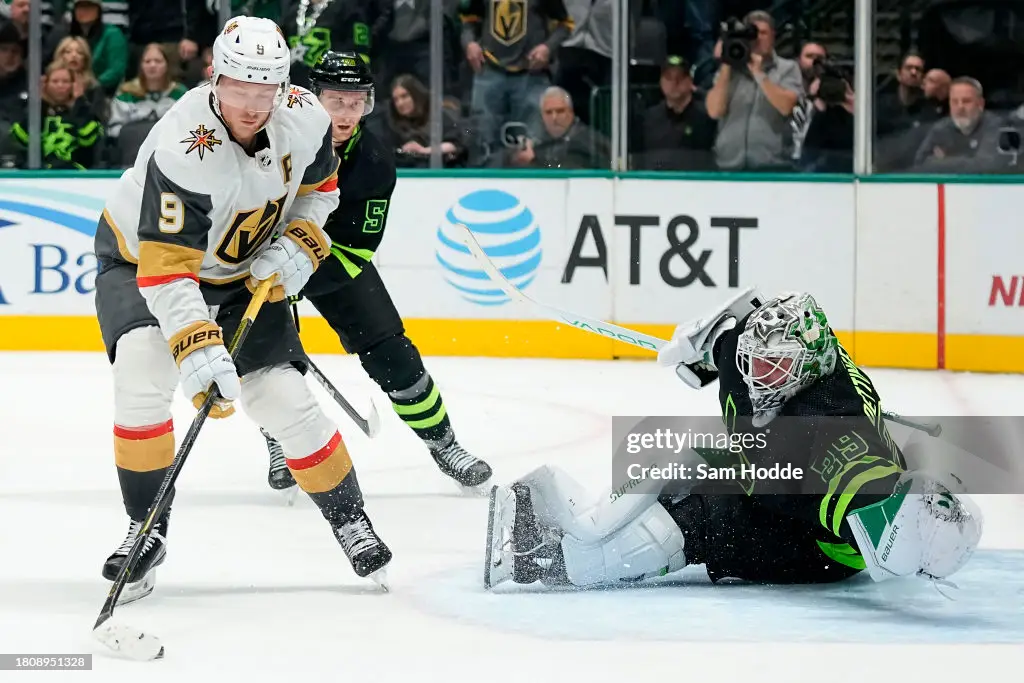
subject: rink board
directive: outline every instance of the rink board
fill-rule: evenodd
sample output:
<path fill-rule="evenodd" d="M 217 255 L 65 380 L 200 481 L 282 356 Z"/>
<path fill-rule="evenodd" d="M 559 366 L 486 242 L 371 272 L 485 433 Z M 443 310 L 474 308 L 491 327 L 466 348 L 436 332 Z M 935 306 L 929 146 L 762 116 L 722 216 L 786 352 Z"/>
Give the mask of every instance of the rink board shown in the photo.
<path fill-rule="evenodd" d="M 1015 217 L 1024 197 L 1024 184 L 868 180 L 742 178 L 710 179 L 587 173 L 581 176 L 451 175 L 401 177 L 391 204 L 386 236 L 375 260 L 417 346 L 427 355 L 575 358 L 651 358 L 651 352 L 547 320 L 533 308 L 508 300 L 458 245 L 455 224 L 468 224 L 499 267 L 532 298 L 568 310 L 668 338 L 677 323 L 700 316 L 744 286 L 755 285 L 767 294 L 785 290 L 811 290 L 826 309 L 832 325 L 861 365 L 1008 372 L 1024 372 L 1024 236 Z M 0 178 L 0 350 L 98 350 L 102 348 L 92 312 L 96 260 L 91 250 L 96 220 L 117 181 L 108 174 L 63 175 L 25 174 Z M 309 308 L 302 332 L 310 353 L 341 352 L 338 340 Z"/>

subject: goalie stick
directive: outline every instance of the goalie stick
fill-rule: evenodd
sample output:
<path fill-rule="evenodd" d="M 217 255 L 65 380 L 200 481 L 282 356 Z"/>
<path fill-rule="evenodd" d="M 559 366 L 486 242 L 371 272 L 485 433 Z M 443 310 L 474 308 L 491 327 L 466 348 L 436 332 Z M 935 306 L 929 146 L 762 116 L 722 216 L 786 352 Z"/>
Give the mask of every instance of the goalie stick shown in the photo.
<path fill-rule="evenodd" d="M 134 660 L 145 661 L 161 658 L 164 654 L 164 647 L 156 636 L 125 624 L 111 620 L 117 602 L 142 556 L 142 552 L 151 535 L 155 521 L 161 517 L 170 503 L 170 493 L 188 457 L 209 414 L 221 394 L 215 384 L 209 391 L 205 400 L 185 436 L 180 447 L 164 477 L 137 538 L 113 583 L 93 629 L 93 636 L 105 646 Z M 229 345 L 229 351 L 233 360 L 237 360 L 237 356 L 250 330 L 276 279 L 273 277 L 262 282 L 257 288 Z"/>
<path fill-rule="evenodd" d="M 307 360 L 311 373 L 324 390 L 333 398 L 349 417 L 367 437 L 373 438 L 379 433 L 380 421 L 376 405 L 371 398 L 370 405 L 370 411 L 367 417 L 363 418 L 341 393 L 326 377 L 307 354 Z M 300 331 L 299 315 L 297 303 L 292 301 L 292 310 L 296 331 Z"/>
<path fill-rule="evenodd" d="M 541 303 L 526 295 L 511 282 L 503 274 L 495 265 L 467 226 L 460 224 L 456 226 L 462 233 L 464 244 L 490 278 L 512 299 L 544 311 L 552 320 L 567 324 L 577 329 L 657 352 L 669 341 L 608 322 L 569 312 Z M 914 421 L 889 411 L 883 411 L 883 418 L 926 433 L 936 438 L 941 432 L 941 424 Z"/>

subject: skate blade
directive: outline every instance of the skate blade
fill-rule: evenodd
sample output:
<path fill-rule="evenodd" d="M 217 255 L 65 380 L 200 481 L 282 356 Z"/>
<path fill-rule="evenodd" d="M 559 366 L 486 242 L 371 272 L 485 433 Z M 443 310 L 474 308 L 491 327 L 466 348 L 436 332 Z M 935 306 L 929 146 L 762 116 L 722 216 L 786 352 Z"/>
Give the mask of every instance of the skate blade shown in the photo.
<path fill-rule="evenodd" d="M 375 583 L 380 587 L 382 591 L 386 593 L 390 592 L 390 586 L 387 575 L 386 569 L 382 568 L 370 574 L 367 578 L 371 579 Z"/>
<path fill-rule="evenodd" d="M 152 569 L 147 575 L 137 582 L 126 584 L 116 604 L 117 606 L 126 605 L 135 602 L 151 594 L 155 587 L 155 569 Z"/>
<path fill-rule="evenodd" d="M 506 526 L 505 522 L 509 515 L 514 519 L 515 509 L 515 497 L 511 490 L 495 484 L 490 490 L 490 495 L 483 581 L 484 590 L 488 590 L 511 579 L 513 574 L 512 559 L 511 553 L 506 551 L 506 543 L 510 543 L 511 539 L 506 537 Z"/>
<path fill-rule="evenodd" d="M 458 485 L 463 496 L 469 498 L 476 498 L 489 497 L 493 486 L 489 481 L 475 486 Z"/>
<path fill-rule="evenodd" d="M 288 488 L 276 490 L 284 504 L 290 507 L 294 506 L 297 496 L 299 488 L 296 484 Z"/>

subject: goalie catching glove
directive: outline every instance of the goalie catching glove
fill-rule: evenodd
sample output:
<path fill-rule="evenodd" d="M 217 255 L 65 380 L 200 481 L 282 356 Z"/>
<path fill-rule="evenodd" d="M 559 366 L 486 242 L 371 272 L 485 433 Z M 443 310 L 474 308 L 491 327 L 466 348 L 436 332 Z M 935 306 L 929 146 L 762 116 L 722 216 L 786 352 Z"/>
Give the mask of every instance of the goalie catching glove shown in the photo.
<path fill-rule="evenodd" d="M 273 288 L 267 301 L 274 302 L 284 300 L 285 298 L 298 296 L 312 275 L 330 253 L 330 244 L 325 241 L 323 232 L 310 222 L 303 220 L 295 220 L 290 223 L 282 236 L 269 245 L 253 262 L 250 268 L 251 278 L 247 286 L 254 291 L 259 281 L 267 280 L 276 274 L 279 278 L 280 285 Z"/>
<path fill-rule="evenodd" d="M 190 325 L 173 336 L 170 341 L 171 353 L 179 368 L 182 390 L 197 409 L 203 405 L 212 386 L 216 384 L 222 400 L 216 401 L 209 414 L 213 419 L 226 418 L 235 412 L 231 402 L 239 397 L 241 392 L 240 382 L 235 365 L 223 342 L 221 328 L 211 321 L 200 321 Z"/>

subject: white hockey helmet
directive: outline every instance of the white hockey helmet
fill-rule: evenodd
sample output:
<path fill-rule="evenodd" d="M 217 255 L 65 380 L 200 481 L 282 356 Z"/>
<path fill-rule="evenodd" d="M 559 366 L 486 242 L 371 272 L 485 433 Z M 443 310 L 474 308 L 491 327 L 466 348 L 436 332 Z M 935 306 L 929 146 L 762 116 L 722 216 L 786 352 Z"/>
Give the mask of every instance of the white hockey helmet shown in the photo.
<path fill-rule="evenodd" d="M 239 16 L 229 20 L 215 40 L 213 46 L 212 80 L 215 106 L 218 112 L 220 101 L 262 113 L 273 112 L 283 100 L 289 90 L 291 57 L 287 41 L 278 25 L 271 20 L 257 17 Z M 238 82 L 278 86 L 271 101 L 269 97 L 244 95 L 244 87 L 223 88 L 221 82 L 223 76 Z"/>

